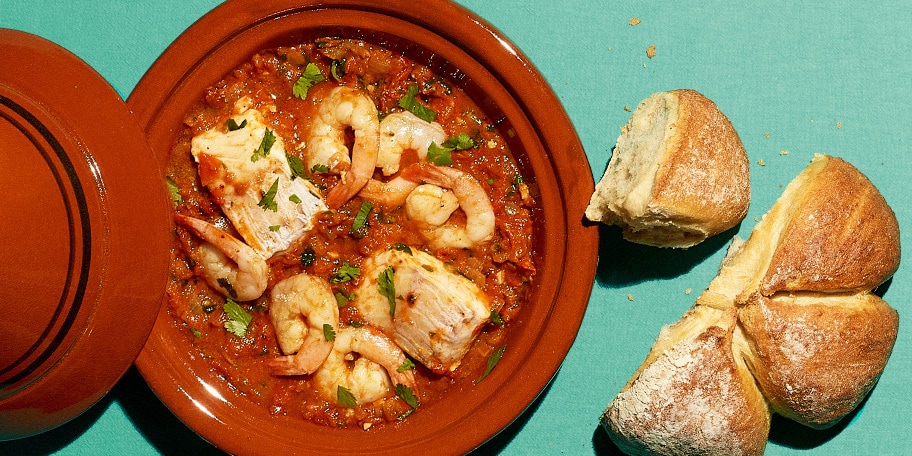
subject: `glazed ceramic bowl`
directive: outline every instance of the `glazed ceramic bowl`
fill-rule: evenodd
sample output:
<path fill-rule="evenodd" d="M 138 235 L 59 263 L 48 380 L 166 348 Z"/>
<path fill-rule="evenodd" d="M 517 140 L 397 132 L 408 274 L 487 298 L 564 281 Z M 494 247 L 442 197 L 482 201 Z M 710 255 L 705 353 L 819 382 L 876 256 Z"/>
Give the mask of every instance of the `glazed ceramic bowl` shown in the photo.
<path fill-rule="evenodd" d="M 505 355 L 484 382 L 459 386 L 437 402 L 422 405 L 420 410 L 402 422 L 370 429 L 333 429 L 285 416 L 275 416 L 233 392 L 211 371 L 205 362 L 189 354 L 170 315 L 163 310 L 136 365 L 155 393 L 179 418 L 202 437 L 227 452 L 243 454 L 354 454 L 428 452 L 452 454 L 470 452 L 506 427 L 533 402 L 555 375 L 575 338 L 585 311 L 594 279 L 597 256 L 597 228 L 583 226 L 583 213 L 594 186 L 588 162 L 574 128 L 548 84 L 520 51 L 493 27 L 463 8 L 443 0 L 420 1 L 408 0 L 284 0 L 276 1 L 231 1 L 213 10 L 183 33 L 147 72 L 127 101 L 144 129 L 151 147 L 163 161 L 172 147 L 186 111 L 208 88 L 259 50 L 282 45 L 291 45 L 326 36 L 361 39 L 379 44 L 428 65 L 466 90 L 491 118 L 503 118 L 502 129 L 527 178 L 538 188 L 544 212 L 536 227 L 538 269 L 531 298 L 507 334 Z"/>

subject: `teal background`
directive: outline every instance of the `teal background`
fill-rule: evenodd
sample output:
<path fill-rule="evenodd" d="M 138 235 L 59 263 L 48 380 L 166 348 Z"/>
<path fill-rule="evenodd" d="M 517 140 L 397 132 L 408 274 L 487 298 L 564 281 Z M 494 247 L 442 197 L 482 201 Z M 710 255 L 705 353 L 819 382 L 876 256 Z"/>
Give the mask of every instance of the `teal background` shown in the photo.
<path fill-rule="evenodd" d="M 696 2 L 575 0 L 463 0 L 459 1 L 498 28 L 528 55 L 552 86 L 577 128 L 595 178 L 601 177 L 620 129 L 637 103 L 653 92 L 681 88 L 695 88 L 717 103 L 737 128 L 750 157 L 753 189 L 750 213 L 739 227 L 688 251 L 659 250 L 624 243 L 615 229 L 601 228 L 600 263 L 590 303 L 576 341 L 554 381 L 519 419 L 477 452 L 481 454 L 539 454 L 600 455 L 617 453 L 598 426 L 598 416 L 644 358 L 661 326 L 677 320 L 714 276 L 731 235 L 746 236 L 795 175 L 807 165 L 814 153 L 829 153 L 852 162 L 878 186 L 899 217 L 903 245 L 908 248 L 912 206 L 909 201 L 912 127 L 912 9 L 907 1 L 816 1 Z M 186 27 L 218 4 L 211 0 L 161 0 L 141 2 L 111 0 L 73 1 L 0 0 L 0 26 L 33 32 L 67 48 L 96 68 L 125 99 L 153 61 Z M 912 371 L 912 328 L 909 323 L 912 267 L 906 258 L 883 296 L 901 315 L 899 338 L 882 378 L 863 405 L 833 429 L 819 432 L 776 419 L 766 453 L 770 455 L 912 455 L 909 376 Z M 218 454 L 175 419 L 132 368 L 107 397 L 76 420 L 41 436 L 0 444 L 0 454 Z M 645 56 L 649 45 L 656 45 L 655 58 Z M 628 25 L 633 16 L 643 21 L 637 26 Z"/>

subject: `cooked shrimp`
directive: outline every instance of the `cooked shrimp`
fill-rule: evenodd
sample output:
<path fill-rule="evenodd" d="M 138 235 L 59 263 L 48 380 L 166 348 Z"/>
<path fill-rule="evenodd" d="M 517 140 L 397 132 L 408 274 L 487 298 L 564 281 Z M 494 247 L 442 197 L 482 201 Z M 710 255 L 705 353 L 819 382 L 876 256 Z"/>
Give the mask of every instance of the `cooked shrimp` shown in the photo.
<path fill-rule="evenodd" d="M 327 193 L 327 204 L 334 209 L 341 206 L 359 191 L 371 178 L 377 161 L 379 134 L 379 124 L 377 108 L 369 97 L 361 91 L 343 86 L 332 89 L 319 105 L 307 143 L 309 169 L 318 164 L 327 166 L 331 171 L 341 173 L 341 181 Z M 351 153 L 345 143 L 345 132 L 348 127 L 352 128 L 355 138 Z"/>
<path fill-rule="evenodd" d="M 388 394 L 393 386 L 401 384 L 415 391 L 415 380 L 413 370 L 408 368 L 399 373 L 399 369 L 407 360 L 402 350 L 382 332 L 369 326 L 340 328 L 336 333 L 334 346 L 330 354 L 317 371 L 314 377 L 319 388 L 327 399 L 337 401 L 339 385 L 344 387 L 354 396 L 358 404 L 371 402 Z M 353 353 L 361 356 L 356 357 Z"/>
<path fill-rule="evenodd" d="M 337 304 L 329 285 L 321 279 L 302 273 L 283 280 L 274 286 L 270 298 L 269 314 L 277 335 L 280 348 L 285 355 L 267 361 L 268 366 L 275 375 L 301 375 L 313 373 L 322 365 L 332 351 L 334 343 L 326 333 L 338 331 L 339 316 Z"/>
<path fill-rule="evenodd" d="M 317 188 L 307 180 L 292 178 L 284 141 L 279 135 L 268 129 L 262 113 L 249 107 L 251 99 L 244 97 L 235 104 L 233 120 L 242 127 L 227 130 L 220 126 L 201 133 L 192 139 L 191 152 L 198 164 L 199 177 L 246 244 L 266 258 L 279 251 L 286 249 L 312 227 L 317 214 L 327 209 Z M 271 200 L 270 205 L 264 205 L 264 200 Z M 274 141 L 266 148 L 269 139 Z"/>
<path fill-rule="evenodd" d="M 406 199 L 409 195 L 419 184 L 398 176 L 386 182 L 383 182 L 372 178 L 359 192 L 359 196 L 366 199 L 383 205 L 387 207 L 398 207 L 405 203 Z"/>
<path fill-rule="evenodd" d="M 384 250 L 366 259 L 362 265 L 361 283 L 355 293 L 357 297 L 354 303 L 359 312 L 368 322 L 381 328 L 388 333 L 399 346 L 415 359 L 438 374 L 450 373 L 456 370 L 476 337 L 490 317 L 491 308 L 489 298 L 472 282 L 463 276 L 448 270 L 444 262 L 414 247 L 410 253 L 397 250 Z M 378 277 L 392 268 L 392 280 L 395 306 L 390 305 L 388 296 L 380 291 Z"/>
<path fill-rule="evenodd" d="M 428 155 L 428 149 L 432 143 L 441 144 L 446 140 L 446 134 L 441 125 L 435 122 L 428 122 L 407 111 L 400 111 L 388 115 L 379 123 L 380 137 L 377 165 L 386 177 L 399 171 L 401 154 L 408 148 L 417 152 L 420 161 Z"/>
<path fill-rule="evenodd" d="M 204 241 L 192 255 L 202 269 L 202 275 L 210 286 L 224 295 L 238 301 L 247 301 L 259 298 L 265 290 L 268 282 L 269 268 L 262 256 L 247 245 L 227 233 L 204 221 L 176 213 L 176 221 L 197 235 Z"/>
<path fill-rule="evenodd" d="M 410 166 L 402 171 L 402 177 L 408 180 L 424 182 L 451 190 L 466 216 L 465 223 L 461 225 L 449 222 L 439 223 L 434 216 L 440 213 L 433 204 L 429 206 L 424 194 L 419 194 L 417 198 L 406 198 L 406 213 L 422 226 L 422 232 L 433 248 L 444 248 L 448 247 L 467 248 L 479 243 L 489 240 L 493 237 L 495 228 L 495 217 L 492 205 L 485 191 L 477 180 L 469 174 L 450 167 L 437 166 L 426 163 L 419 163 Z"/>

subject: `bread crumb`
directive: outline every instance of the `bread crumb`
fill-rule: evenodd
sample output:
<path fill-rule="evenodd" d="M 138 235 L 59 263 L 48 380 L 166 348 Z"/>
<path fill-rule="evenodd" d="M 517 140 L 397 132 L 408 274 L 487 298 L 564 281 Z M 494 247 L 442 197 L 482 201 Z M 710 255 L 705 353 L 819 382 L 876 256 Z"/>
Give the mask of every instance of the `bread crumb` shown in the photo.
<path fill-rule="evenodd" d="M 762 159 L 758 159 L 757 162 L 760 166 L 764 166 L 766 165 L 764 160 Z"/>
<path fill-rule="evenodd" d="M 789 151 L 787 150 L 782 150 L 778 153 L 781 155 L 788 155 L 789 153 Z"/>
<path fill-rule="evenodd" d="M 764 135 L 767 138 L 771 137 L 770 136 L 770 132 L 765 132 Z"/>
<path fill-rule="evenodd" d="M 630 107 L 626 105 L 623 107 L 624 111 L 629 112 L 631 111 Z"/>
<path fill-rule="evenodd" d="M 635 26 L 637 25 L 642 21 L 638 18 L 634 17 L 630 19 L 629 24 L 631 26 Z"/>
<path fill-rule="evenodd" d="M 841 128 L 842 124 L 842 123 L 838 121 L 836 124 L 836 128 L 839 129 Z"/>
<path fill-rule="evenodd" d="M 627 297 L 628 300 L 632 302 L 634 301 L 634 298 L 632 294 L 628 294 Z"/>
<path fill-rule="evenodd" d="M 651 59 L 655 57 L 656 53 L 656 49 L 655 45 L 651 45 L 647 48 L 646 53 L 647 57 Z"/>
<path fill-rule="evenodd" d="M 692 292 L 692 288 L 688 288 L 685 290 L 685 294 L 687 295 L 690 295 Z"/>

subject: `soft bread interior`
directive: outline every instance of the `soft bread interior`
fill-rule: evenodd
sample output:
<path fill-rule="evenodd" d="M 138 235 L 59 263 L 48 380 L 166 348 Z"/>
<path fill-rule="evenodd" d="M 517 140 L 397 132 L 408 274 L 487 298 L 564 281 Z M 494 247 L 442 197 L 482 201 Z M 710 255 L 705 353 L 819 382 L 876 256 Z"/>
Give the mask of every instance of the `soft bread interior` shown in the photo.
<path fill-rule="evenodd" d="M 638 218 L 646 216 L 647 207 L 652 198 L 655 179 L 660 163 L 669 150 L 669 142 L 676 132 L 678 115 L 678 98 L 670 92 L 661 92 L 651 95 L 639 104 L 622 130 L 604 175 L 597 187 L 596 192 L 604 208 L 594 204 L 587 210 L 587 214 L 591 219 L 614 223 L 615 217 L 627 225 L 636 225 Z"/>

